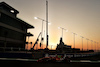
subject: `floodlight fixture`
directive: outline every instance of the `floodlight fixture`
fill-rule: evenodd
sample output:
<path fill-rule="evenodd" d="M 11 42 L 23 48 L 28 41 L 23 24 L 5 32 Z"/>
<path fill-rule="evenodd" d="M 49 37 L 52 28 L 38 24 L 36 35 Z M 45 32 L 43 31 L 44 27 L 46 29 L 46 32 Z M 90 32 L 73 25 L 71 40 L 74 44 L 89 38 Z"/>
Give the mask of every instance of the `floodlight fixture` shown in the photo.
<path fill-rule="evenodd" d="M 64 28 L 60 27 L 58 27 L 58 29 L 62 29 L 62 40 L 63 38 L 63 31 L 64 29 L 67 33 L 68 31 L 68 30 Z"/>
<path fill-rule="evenodd" d="M 72 32 L 73 35 L 74 33 L 74 49 L 75 47 L 75 35 L 77 35 L 77 34 Z"/>
<path fill-rule="evenodd" d="M 36 17 L 34 17 L 34 19 L 39 19 Z"/>
<path fill-rule="evenodd" d="M 83 50 L 83 38 L 85 37 L 81 36 L 79 37 L 82 37 L 82 52 Z"/>

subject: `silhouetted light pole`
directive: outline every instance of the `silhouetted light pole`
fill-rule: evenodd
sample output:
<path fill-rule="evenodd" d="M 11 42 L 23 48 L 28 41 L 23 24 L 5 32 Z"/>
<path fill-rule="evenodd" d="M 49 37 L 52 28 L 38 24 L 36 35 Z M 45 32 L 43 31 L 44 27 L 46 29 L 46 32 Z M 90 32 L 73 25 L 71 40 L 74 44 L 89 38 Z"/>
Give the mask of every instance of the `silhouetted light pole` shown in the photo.
<path fill-rule="evenodd" d="M 43 39 L 44 41 L 43 34 L 43 21 L 45 21 L 45 20 L 38 17 L 34 17 L 34 19 L 37 19 L 42 20 L 42 24 L 41 33 L 41 37 L 40 48 L 42 44 Z"/>
<path fill-rule="evenodd" d="M 85 37 L 81 36 L 79 37 L 82 37 L 82 52 L 83 50 L 83 38 Z"/>
<path fill-rule="evenodd" d="M 97 43 L 98 45 L 98 52 L 99 50 L 99 43 Z"/>
<path fill-rule="evenodd" d="M 43 35 L 43 21 L 45 21 L 45 20 L 38 17 L 34 17 L 34 19 L 37 19 L 42 20 L 42 24 L 41 33 L 42 31 L 41 36 L 44 36 Z M 44 37 L 42 37 L 42 38 L 43 38 Z"/>
<path fill-rule="evenodd" d="M 42 19 L 38 17 L 34 17 L 34 19 L 37 19 L 42 20 L 42 30 L 41 30 L 43 34 L 43 21 L 47 22 L 46 23 L 46 35 L 48 36 L 48 32 L 47 34 L 48 30 L 48 27 L 47 26 L 48 24 L 52 24 L 46 20 Z M 41 37 L 41 41 L 45 40 L 43 39 L 45 38 Z M 48 41 L 47 39 L 47 42 L 46 49 L 48 45 Z M 43 35 L 42 33 L 41 36 Z M 48 39 L 48 37 L 46 38 Z M 41 46 L 41 43 L 40 44 Z"/>
<path fill-rule="evenodd" d="M 95 50 L 96 52 L 96 42 L 94 40 Z"/>
<path fill-rule="evenodd" d="M 73 35 L 74 33 L 74 49 L 75 47 L 75 35 L 77 35 L 77 34 L 72 32 Z"/>
<path fill-rule="evenodd" d="M 87 52 L 88 50 L 88 40 L 90 39 L 86 38 L 87 42 Z"/>
<path fill-rule="evenodd" d="M 91 40 L 91 50 L 93 50 L 93 45 L 92 44 L 93 40 Z"/>
<path fill-rule="evenodd" d="M 97 50 L 99 50 L 98 47 L 99 49 L 98 43 L 97 41 Z"/>
<path fill-rule="evenodd" d="M 58 27 L 58 29 L 62 29 L 62 40 L 63 38 L 63 31 L 64 29 L 67 33 L 68 31 L 68 30 L 64 28 L 60 27 Z"/>

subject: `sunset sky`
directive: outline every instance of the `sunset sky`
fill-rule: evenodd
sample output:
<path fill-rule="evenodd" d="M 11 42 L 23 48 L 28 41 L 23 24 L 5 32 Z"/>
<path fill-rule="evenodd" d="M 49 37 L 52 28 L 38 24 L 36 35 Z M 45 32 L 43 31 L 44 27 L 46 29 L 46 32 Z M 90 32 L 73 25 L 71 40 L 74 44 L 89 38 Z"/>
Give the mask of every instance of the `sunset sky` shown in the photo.
<path fill-rule="evenodd" d="M 77 36 L 75 36 L 75 48 L 79 48 L 82 49 L 82 38 L 79 36 L 83 36 L 83 49 L 86 50 L 87 48 L 87 42 L 86 38 L 90 39 L 88 41 L 89 50 L 90 48 L 91 50 L 91 40 L 93 40 L 92 45 L 93 45 L 93 49 L 95 49 L 95 44 L 97 49 L 100 49 L 99 43 L 100 39 L 100 0 L 48 0 L 48 20 L 51 24 L 49 26 L 49 33 L 48 31 L 49 37 L 49 49 L 51 49 L 51 45 L 52 45 L 52 49 L 55 49 L 57 45 L 58 43 L 59 45 L 59 41 L 62 34 L 62 30 L 60 29 L 58 29 L 58 27 L 62 27 L 68 30 L 68 32 L 64 31 L 63 32 L 63 40 L 65 44 L 72 46 L 73 49 L 74 45 L 74 37 L 72 33 L 73 32 L 77 34 Z M 19 11 L 19 15 L 18 13 L 17 17 L 20 18 L 30 24 L 34 26 L 36 28 L 32 29 L 30 29 L 27 31 L 35 35 L 33 36 L 35 37 L 30 37 L 29 40 L 29 42 L 33 42 L 33 44 L 32 44 L 33 46 L 38 36 L 41 31 L 42 25 L 42 21 L 38 19 L 34 19 L 34 17 L 38 17 L 43 19 L 46 20 L 46 0 L 0 0 L 0 2 L 4 1 L 5 2 Z M 46 25 L 44 21 L 44 29 L 43 36 L 45 35 L 44 33 L 46 33 L 45 29 Z M 45 41 L 43 43 L 44 46 L 43 47 L 45 48 L 46 41 L 46 37 L 45 36 Z M 28 49 L 30 49 L 31 45 L 29 43 Z M 97 43 L 98 41 L 98 45 Z M 38 45 L 39 47 L 39 44 Z"/>

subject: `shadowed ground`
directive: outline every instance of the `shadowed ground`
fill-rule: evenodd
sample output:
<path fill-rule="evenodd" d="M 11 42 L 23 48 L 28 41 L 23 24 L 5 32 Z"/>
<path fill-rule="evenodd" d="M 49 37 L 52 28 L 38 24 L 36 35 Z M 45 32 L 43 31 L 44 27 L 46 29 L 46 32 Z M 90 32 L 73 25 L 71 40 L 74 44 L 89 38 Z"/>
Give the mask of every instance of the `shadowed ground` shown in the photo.
<path fill-rule="evenodd" d="M 99 67 L 100 66 L 100 62 L 76 62 L 66 63 L 61 62 L 47 63 L 38 63 L 35 61 L 27 61 L 23 60 L 25 61 L 13 60 L 0 60 L 0 67 L 86 67 L 84 66 L 89 67 Z M 100 55 L 96 55 L 96 56 L 89 57 L 77 58 L 73 58 L 73 60 L 97 60 L 95 61 L 99 60 L 100 61 Z"/>
<path fill-rule="evenodd" d="M 39 63 L 31 61 L 21 61 L 15 60 L 17 61 L 11 60 L 13 61 L 5 60 L 0 60 L 0 63 L 1 67 L 66 67 L 64 66 L 69 67 L 86 67 L 84 66 L 89 67 L 95 67 L 95 66 L 99 67 L 100 65 L 99 61 L 98 63 L 88 63 L 76 62 L 72 63 L 74 62 L 68 63 L 59 63 L 61 62 L 53 63 Z"/>

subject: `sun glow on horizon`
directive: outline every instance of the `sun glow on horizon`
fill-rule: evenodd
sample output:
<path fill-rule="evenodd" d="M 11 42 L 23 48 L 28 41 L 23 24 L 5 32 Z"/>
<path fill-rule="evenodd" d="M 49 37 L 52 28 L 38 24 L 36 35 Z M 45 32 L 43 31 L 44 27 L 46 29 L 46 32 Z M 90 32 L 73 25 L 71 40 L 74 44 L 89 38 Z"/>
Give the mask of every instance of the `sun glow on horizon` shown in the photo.
<path fill-rule="evenodd" d="M 87 50 L 87 40 L 85 38 L 89 38 L 90 39 L 88 42 L 88 49 L 91 49 L 91 42 L 90 40 L 93 40 L 99 42 L 100 40 L 100 35 L 99 37 L 100 32 L 99 31 L 100 27 L 99 18 L 98 20 L 100 9 L 98 9 L 100 5 L 96 3 L 100 3 L 96 1 L 74 1 L 76 2 L 70 1 L 62 1 L 62 4 L 60 0 L 56 2 L 56 0 L 54 1 L 49 1 L 49 7 L 47 8 L 51 9 L 49 11 L 49 19 L 48 19 L 52 24 L 53 25 L 49 25 L 48 33 L 49 35 L 49 43 L 48 47 L 49 49 L 53 48 L 51 49 L 56 49 L 57 44 L 59 44 L 59 41 L 62 34 L 60 33 L 62 33 L 61 29 L 56 28 L 59 27 L 65 27 L 63 28 L 68 29 L 68 32 L 63 31 L 63 42 L 67 45 L 71 45 L 72 49 L 74 46 L 74 37 L 72 33 L 73 32 L 79 35 L 75 36 L 75 48 L 80 48 L 81 51 L 82 47 L 82 40 L 80 36 L 84 36 L 85 37 L 83 40 L 83 49 Z M 45 2 L 39 2 L 37 0 L 37 3 L 33 4 L 38 7 L 36 8 L 35 9 L 33 5 L 34 10 L 32 10 L 30 9 L 32 12 L 29 12 L 32 14 L 27 14 L 32 17 L 32 18 L 27 18 L 26 12 L 25 14 L 21 16 L 21 15 L 18 16 L 23 17 L 27 20 L 34 26 L 35 26 L 35 29 L 33 30 L 28 30 L 29 32 L 33 32 L 31 33 L 35 35 L 34 36 L 33 39 L 30 39 L 33 43 L 32 45 L 34 45 L 34 42 L 35 42 L 39 33 L 40 31 L 41 33 L 41 28 L 42 24 L 40 20 L 37 20 L 33 19 L 34 16 L 37 16 L 41 18 L 45 18 L 45 11 L 44 13 L 45 8 L 43 4 L 45 4 Z M 45 41 L 42 43 L 44 44 L 43 46 L 45 49 L 46 45 L 46 35 L 45 36 Z M 93 41 L 93 49 L 95 49 L 95 45 Z M 46 29 L 45 22 L 44 24 L 44 30 Z M 40 48 L 39 46 L 39 42 L 38 44 L 38 48 Z M 81 4 L 81 5 L 79 4 L 80 2 Z M 67 2 L 67 6 L 66 4 Z M 95 7 L 95 11 L 94 9 Z M 45 33 L 46 34 L 46 30 Z M 89 3 L 86 3 L 87 2 Z M 38 3 L 40 4 L 37 4 Z M 60 4 L 62 5 L 59 5 Z M 73 6 L 75 7 L 72 7 Z M 58 9 L 55 9 L 56 8 Z M 88 9 L 89 8 L 91 9 Z M 41 10 L 43 11 L 40 11 Z M 34 11 L 34 14 L 33 12 Z"/>

